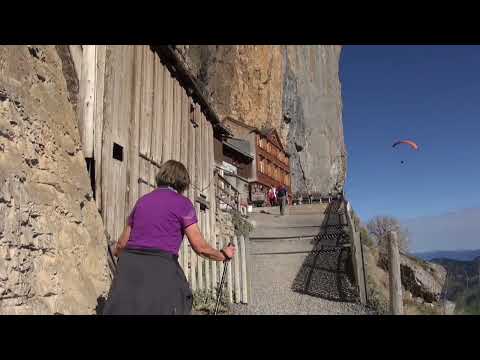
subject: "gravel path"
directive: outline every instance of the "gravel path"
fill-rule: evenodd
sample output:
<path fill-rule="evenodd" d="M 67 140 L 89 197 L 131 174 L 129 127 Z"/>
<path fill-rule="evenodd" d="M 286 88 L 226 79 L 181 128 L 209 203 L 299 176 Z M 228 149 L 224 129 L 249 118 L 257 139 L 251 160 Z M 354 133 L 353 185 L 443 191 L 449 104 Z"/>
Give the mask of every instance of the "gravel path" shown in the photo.
<path fill-rule="evenodd" d="M 374 314 L 357 303 L 353 302 L 357 298 L 352 298 L 347 301 L 341 301 L 343 288 L 352 288 L 348 278 L 339 267 L 341 254 L 337 252 L 327 251 L 318 255 L 313 251 L 315 244 L 311 238 L 277 238 L 265 239 L 265 227 L 274 225 L 280 226 L 278 217 L 271 213 L 271 222 L 266 214 L 254 214 L 253 218 L 256 228 L 248 244 L 250 283 L 250 300 L 248 305 L 237 304 L 232 306 L 233 313 L 237 315 L 288 315 L 333 315 L 344 314 L 349 315 Z M 313 209 L 310 224 L 308 220 L 308 214 L 302 214 L 302 226 L 319 225 L 319 209 Z M 298 215 L 291 211 L 291 215 L 287 215 L 282 223 L 285 227 L 291 227 Z M 291 290 L 295 288 L 308 288 L 311 295 L 301 293 Z M 327 300 L 325 296 L 318 295 L 332 295 L 333 300 Z M 255 233 L 262 234 L 261 238 L 255 238 Z M 300 226 L 299 233 L 303 232 Z"/>

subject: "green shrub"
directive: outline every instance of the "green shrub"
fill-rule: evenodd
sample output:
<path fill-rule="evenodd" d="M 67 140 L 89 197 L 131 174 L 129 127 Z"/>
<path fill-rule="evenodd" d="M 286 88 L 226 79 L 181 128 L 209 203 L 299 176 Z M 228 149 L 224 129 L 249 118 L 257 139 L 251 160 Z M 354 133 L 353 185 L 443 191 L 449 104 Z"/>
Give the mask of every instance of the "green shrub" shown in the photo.
<path fill-rule="evenodd" d="M 374 247 L 374 242 L 372 238 L 370 236 L 367 229 L 363 227 L 361 227 L 360 230 L 360 240 L 362 244 L 370 248 Z"/>
<path fill-rule="evenodd" d="M 203 290 L 196 290 L 193 294 L 193 309 L 196 311 L 203 311 L 209 314 L 213 314 L 215 310 L 217 289 L 215 291 Z M 218 313 L 225 313 L 229 312 L 229 305 L 227 289 L 225 283 L 220 300 L 218 311 Z"/>
<path fill-rule="evenodd" d="M 243 218 L 240 212 L 236 211 L 231 212 L 232 216 L 232 220 L 235 230 L 235 234 L 238 236 L 242 235 L 246 238 L 248 237 L 253 228 L 252 224 Z"/>

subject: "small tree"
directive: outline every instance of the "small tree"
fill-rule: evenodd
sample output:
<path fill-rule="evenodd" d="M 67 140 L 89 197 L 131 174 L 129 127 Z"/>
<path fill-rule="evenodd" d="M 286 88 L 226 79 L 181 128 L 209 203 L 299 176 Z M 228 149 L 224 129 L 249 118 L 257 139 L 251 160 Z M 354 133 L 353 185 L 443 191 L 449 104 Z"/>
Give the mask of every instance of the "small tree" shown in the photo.
<path fill-rule="evenodd" d="M 398 239 L 399 245 L 400 250 L 407 251 L 409 247 L 409 236 L 408 229 L 402 227 L 400 223 L 396 218 L 389 216 L 377 216 L 371 220 L 367 225 L 368 232 L 372 235 L 376 243 L 376 245 L 383 249 L 387 248 L 386 247 L 387 234 L 391 231 L 397 232 Z"/>
<path fill-rule="evenodd" d="M 374 243 L 372 239 L 369 234 L 368 230 L 365 227 L 361 226 L 360 229 L 360 240 L 362 244 L 368 247 L 372 248 L 374 245 Z"/>

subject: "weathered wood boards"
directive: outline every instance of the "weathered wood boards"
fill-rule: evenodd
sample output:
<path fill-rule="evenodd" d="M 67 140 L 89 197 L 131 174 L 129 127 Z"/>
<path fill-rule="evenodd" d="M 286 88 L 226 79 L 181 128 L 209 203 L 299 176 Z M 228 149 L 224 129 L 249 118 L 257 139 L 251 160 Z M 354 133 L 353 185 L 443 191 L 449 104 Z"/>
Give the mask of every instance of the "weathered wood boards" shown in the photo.
<path fill-rule="evenodd" d="M 354 274 L 356 282 L 358 287 L 360 300 L 362 304 L 366 305 L 367 301 L 367 296 L 365 287 L 366 283 L 364 268 L 364 264 L 362 254 L 362 247 L 360 239 L 360 234 L 356 231 L 354 222 L 352 216 L 352 211 L 350 203 L 347 202 L 344 210 L 342 214 L 342 223 L 346 223 L 348 228 L 349 235 L 351 243 L 352 255 L 352 260 L 354 268 Z"/>
<path fill-rule="evenodd" d="M 91 48 L 85 45 L 81 60 L 82 67 L 79 71 L 85 81 L 82 116 L 82 134 L 91 134 L 91 140 L 84 136 L 85 155 L 89 156 L 89 147 L 95 160 L 95 165 L 97 205 L 102 215 L 106 228 L 113 242 L 117 240 L 136 201 L 155 188 L 155 176 L 161 163 L 171 159 L 179 160 L 187 167 L 191 180 L 191 186 L 185 194 L 196 208 L 200 228 L 207 242 L 217 249 L 222 247 L 231 240 L 217 238 L 216 212 L 217 208 L 214 172 L 214 161 L 213 128 L 201 110 L 155 52 L 148 46 L 134 46 L 96 45 Z M 179 253 L 179 261 L 193 290 L 214 290 L 218 286 L 224 264 L 205 260 L 196 255 L 185 238 Z M 228 267 L 226 288 L 230 300 L 246 302 L 246 280 L 242 238 L 237 238 L 237 259 Z M 201 195 L 209 206 L 204 209 L 197 200 Z"/>
<path fill-rule="evenodd" d="M 101 201 L 102 197 L 101 193 L 102 189 L 101 184 L 101 174 L 102 168 L 101 163 L 103 124 L 104 91 L 105 79 L 106 45 L 96 45 L 96 60 L 95 83 L 94 114 L 94 144 L 93 155 L 95 159 L 95 187 L 97 207 L 100 211 L 102 206 Z"/>
<path fill-rule="evenodd" d="M 84 45 L 83 48 L 81 68 L 80 89 L 80 104 L 79 108 L 80 112 L 79 123 L 80 134 L 83 146 L 83 151 L 86 158 L 93 158 L 94 142 L 94 134 L 95 122 L 94 118 L 95 114 L 95 96 L 96 84 L 95 80 L 96 72 L 96 45 Z"/>
<path fill-rule="evenodd" d="M 390 300 L 390 306 L 391 314 L 396 315 L 403 315 L 404 311 L 403 306 L 403 300 L 401 278 L 400 263 L 400 259 L 398 243 L 397 233 L 391 230 L 388 234 L 389 258 L 389 278 Z"/>
<path fill-rule="evenodd" d="M 235 283 L 234 292 L 234 299 L 235 303 L 239 303 L 241 300 L 240 275 L 241 277 L 240 270 L 240 256 L 236 256 L 232 261 L 232 265 L 234 268 L 234 285 Z M 234 236 L 233 240 L 233 244 L 237 249 L 239 248 L 237 238 L 237 236 Z"/>
<path fill-rule="evenodd" d="M 245 304 L 248 303 L 248 292 L 247 269 L 247 254 L 245 245 L 246 243 L 245 239 L 243 235 L 241 235 L 239 239 L 239 260 L 241 264 L 242 293 L 241 298 L 241 302 Z"/>

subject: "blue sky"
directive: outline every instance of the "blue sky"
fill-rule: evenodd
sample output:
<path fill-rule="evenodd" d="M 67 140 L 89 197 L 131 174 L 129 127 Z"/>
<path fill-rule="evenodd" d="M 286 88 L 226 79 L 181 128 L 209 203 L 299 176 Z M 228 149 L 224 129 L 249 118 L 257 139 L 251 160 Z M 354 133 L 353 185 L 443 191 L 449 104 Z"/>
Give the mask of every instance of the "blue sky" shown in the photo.
<path fill-rule="evenodd" d="M 446 213 L 468 209 L 480 209 L 480 46 L 398 46 L 369 46 L 343 46 L 340 68 L 340 75 L 342 84 L 344 133 L 349 157 L 346 193 L 362 220 L 367 221 L 375 215 L 388 214 L 416 225 L 418 229 L 423 226 L 413 219 L 421 217 L 443 216 L 448 221 Z M 414 249 L 437 250 L 436 235 L 412 229 Z M 392 148 L 393 141 L 410 138 L 419 144 L 420 149 L 417 153 L 407 146 Z M 471 238 L 467 243 L 451 242 L 451 249 L 470 247 L 472 243 Z M 442 248 L 449 245 L 447 240 Z"/>

